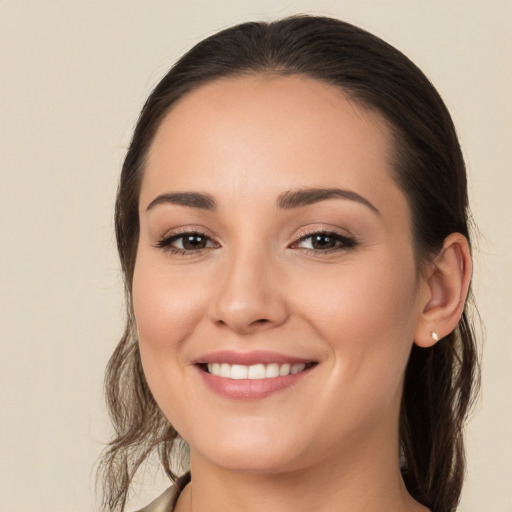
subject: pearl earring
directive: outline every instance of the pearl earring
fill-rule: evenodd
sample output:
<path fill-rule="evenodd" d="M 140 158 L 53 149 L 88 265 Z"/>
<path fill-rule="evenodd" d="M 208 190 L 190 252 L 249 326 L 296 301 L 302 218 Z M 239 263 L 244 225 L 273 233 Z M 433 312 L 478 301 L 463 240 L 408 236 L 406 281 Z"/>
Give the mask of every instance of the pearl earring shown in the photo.
<path fill-rule="evenodd" d="M 439 335 L 436 333 L 438 332 L 432 331 L 430 334 L 433 340 L 437 342 L 438 340 L 439 342 Z"/>

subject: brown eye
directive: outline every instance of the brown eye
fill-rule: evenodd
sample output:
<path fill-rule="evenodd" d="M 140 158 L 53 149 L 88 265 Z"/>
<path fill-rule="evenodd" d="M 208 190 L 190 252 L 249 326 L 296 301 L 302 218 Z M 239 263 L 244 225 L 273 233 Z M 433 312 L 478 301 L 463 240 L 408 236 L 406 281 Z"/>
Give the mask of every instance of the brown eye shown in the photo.
<path fill-rule="evenodd" d="M 326 234 L 316 234 L 311 237 L 311 244 L 312 248 L 318 250 L 334 248 L 338 242 L 333 236 Z"/>
<path fill-rule="evenodd" d="M 181 237 L 182 241 L 182 245 L 183 249 L 188 250 L 193 250 L 202 249 L 206 247 L 207 243 L 207 237 L 197 234 L 189 234 Z"/>
<path fill-rule="evenodd" d="M 318 232 L 302 237 L 295 245 L 295 247 L 320 253 L 348 249 L 352 248 L 356 245 L 356 241 L 353 239 L 335 232 Z"/>
<path fill-rule="evenodd" d="M 208 249 L 218 247 L 216 243 L 203 233 L 195 232 L 186 232 L 166 237 L 157 242 L 156 247 L 163 249 L 172 253 L 176 253 L 183 254 L 189 252 L 200 251 L 204 249 Z"/>

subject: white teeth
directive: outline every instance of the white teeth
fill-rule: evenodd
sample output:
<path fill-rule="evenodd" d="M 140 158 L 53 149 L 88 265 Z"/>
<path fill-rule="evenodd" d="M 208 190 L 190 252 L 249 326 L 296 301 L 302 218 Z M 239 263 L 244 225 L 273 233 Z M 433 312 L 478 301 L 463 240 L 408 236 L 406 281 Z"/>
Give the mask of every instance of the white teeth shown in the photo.
<path fill-rule="evenodd" d="M 266 374 L 266 372 L 265 365 L 261 364 L 257 364 L 249 367 L 248 372 L 248 378 L 251 379 L 261 379 L 265 378 Z"/>
<path fill-rule="evenodd" d="M 240 379 L 247 379 L 248 377 L 248 368 L 247 366 L 239 365 L 232 365 L 231 368 L 231 379 L 239 380 Z"/>
<path fill-rule="evenodd" d="M 226 378 L 231 378 L 231 365 L 224 363 L 218 366 L 220 366 L 220 372 L 216 374 Z"/>
<path fill-rule="evenodd" d="M 305 369 L 305 365 L 304 363 L 300 363 L 298 364 L 294 364 L 291 369 L 291 374 L 295 374 L 300 372 L 304 370 Z"/>
<path fill-rule="evenodd" d="M 279 372 L 280 376 L 282 376 L 289 375 L 290 373 L 291 365 L 289 364 L 284 364 L 280 366 Z"/>
<path fill-rule="evenodd" d="M 290 364 L 286 363 L 281 365 L 276 363 L 264 364 L 257 364 L 249 366 L 241 365 L 231 365 L 227 363 L 211 363 L 207 365 L 208 372 L 214 375 L 235 380 L 246 379 L 256 379 L 275 378 L 281 376 L 293 375 L 302 372 L 306 367 L 305 363 Z"/>
<path fill-rule="evenodd" d="M 279 365 L 276 363 L 271 363 L 273 364 L 269 364 L 266 366 L 265 377 L 268 378 L 274 378 L 279 376 Z"/>

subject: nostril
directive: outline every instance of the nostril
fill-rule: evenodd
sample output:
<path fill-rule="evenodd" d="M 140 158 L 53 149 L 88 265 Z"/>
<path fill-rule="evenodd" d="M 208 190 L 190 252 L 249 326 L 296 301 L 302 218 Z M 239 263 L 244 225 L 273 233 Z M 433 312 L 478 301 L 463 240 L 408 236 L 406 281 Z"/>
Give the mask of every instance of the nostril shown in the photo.
<path fill-rule="evenodd" d="M 258 319 L 251 322 L 250 326 L 255 326 L 262 325 L 266 324 L 270 322 L 270 320 L 263 318 L 262 319 Z"/>

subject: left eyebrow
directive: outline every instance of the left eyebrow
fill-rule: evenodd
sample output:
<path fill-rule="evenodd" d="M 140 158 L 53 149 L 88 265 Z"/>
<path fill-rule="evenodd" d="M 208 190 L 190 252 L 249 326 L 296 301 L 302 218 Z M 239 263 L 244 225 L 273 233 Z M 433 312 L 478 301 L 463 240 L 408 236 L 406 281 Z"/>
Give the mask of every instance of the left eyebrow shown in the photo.
<path fill-rule="evenodd" d="M 277 201 L 277 207 L 280 209 L 292 209 L 306 206 L 320 202 L 325 200 L 338 198 L 355 201 L 364 205 L 380 216 L 380 211 L 368 200 L 354 191 L 336 188 L 305 188 L 292 191 L 287 191 L 280 195 Z"/>

